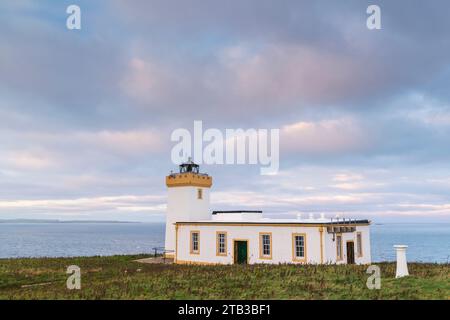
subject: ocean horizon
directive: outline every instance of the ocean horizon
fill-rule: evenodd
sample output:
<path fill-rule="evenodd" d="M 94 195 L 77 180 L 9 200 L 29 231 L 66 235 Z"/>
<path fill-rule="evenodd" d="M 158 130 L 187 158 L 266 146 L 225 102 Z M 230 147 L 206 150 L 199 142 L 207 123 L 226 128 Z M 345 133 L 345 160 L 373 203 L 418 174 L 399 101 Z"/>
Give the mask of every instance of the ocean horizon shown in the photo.
<path fill-rule="evenodd" d="M 0 225 L 0 258 L 45 257 L 102 256 L 133 254 L 152 254 L 155 247 L 164 247 L 165 223 L 128 222 L 124 223 L 114 221 L 106 222 L 81 222 L 72 221 L 68 223 L 42 222 L 7 222 L 3 221 Z M 399 244 L 408 245 L 407 258 L 409 262 L 449 263 L 450 257 L 450 223 L 374 223 L 371 227 L 372 262 L 395 261 L 395 251 L 392 245 Z"/>

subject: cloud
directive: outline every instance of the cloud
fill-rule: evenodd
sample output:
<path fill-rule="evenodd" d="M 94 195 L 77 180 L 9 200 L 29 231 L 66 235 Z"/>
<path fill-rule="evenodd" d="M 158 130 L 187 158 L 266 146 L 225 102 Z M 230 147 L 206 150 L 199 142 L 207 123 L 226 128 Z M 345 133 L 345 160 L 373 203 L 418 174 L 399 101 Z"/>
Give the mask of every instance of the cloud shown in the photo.
<path fill-rule="evenodd" d="M 439 204 L 399 204 L 398 206 L 401 210 L 405 210 L 407 213 L 412 214 L 421 215 L 424 211 L 437 215 L 441 215 L 445 216 L 450 214 L 450 203 L 443 203 Z"/>
<path fill-rule="evenodd" d="M 157 130 L 149 129 L 137 129 L 133 130 L 119 131 L 110 130 L 94 131 L 56 132 L 1 130 L 0 139 L 0 147 L 3 156 L 0 160 L 0 191 L 3 199 L 27 198 L 89 196 L 135 192 L 140 195 L 145 190 L 149 192 L 163 186 L 151 184 L 160 180 L 153 172 L 166 153 L 169 143 L 164 143 L 168 138 L 164 139 L 164 135 Z"/>
<path fill-rule="evenodd" d="M 10 169 L 19 170 L 39 170 L 54 169 L 60 166 L 60 162 L 57 158 L 52 155 L 42 151 L 36 150 L 38 151 L 23 150 L 25 151 L 15 151 L 9 152 L 6 156 L 2 161 L 6 167 Z"/>
<path fill-rule="evenodd" d="M 292 217 L 293 213 L 298 212 L 319 214 L 324 212 L 329 218 L 339 214 L 349 217 L 356 217 L 369 218 L 379 221 L 393 217 L 399 219 L 412 219 L 421 218 L 425 221 L 448 218 L 448 199 L 449 185 L 442 185 L 441 181 L 425 181 L 424 176 L 430 176 L 430 172 L 422 172 L 413 177 L 404 175 L 410 172 L 408 168 L 391 170 L 367 168 L 348 168 L 344 170 L 340 167 L 305 166 L 287 170 L 278 175 L 266 179 L 249 181 L 237 188 L 233 186 L 212 193 L 211 197 L 214 209 L 262 209 L 266 216 L 277 216 Z M 350 187 L 337 187 L 333 184 L 337 180 Z"/>
<path fill-rule="evenodd" d="M 5 149 L 10 149 L 10 155 L 7 157 L 12 165 L 15 162 L 25 164 L 28 162 L 31 168 L 34 162 L 36 168 L 48 166 L 57 162 L 58 157 L 61 162 L 73 159 L 78 159 L 82 160 L 87 154 L 92 153 L 105 156 L 115 155 L 124 158 L 133 158 L 139 156 L 157 154 L 168 147 L 164 142 L 165 135 L 158 130 L 152 129 L 135 129 L 133 130 L 124 130 L 78 131 L 56 132 L 30 131 L 17 132 L 12 130 L 6 130 L 2 131 L 3 135 L 0 139 Z M 16 143 L 9 143 L 13 138 Z M 91 161 L 94 159 L 85 159 Z"/>
<path fill-rule="evenodd" d="M 370 76 L 364 63 L 352 56 L 327 52 L 318 48 L 301 45 L 283 44 L 274 44 L 265 47 L 258 52 L 246 54 L 236 54 L 236 52 L 245 52 L 247 48 L 226 48 L 222 60 L 226 67 L 226 71 L 231 74 L 232 89 L 235 93 L 244 103 L 263 108 L 268 105 L 284 105 L 327 104 L 357 95 L 366 90 Z"/>
<path fill-rule="evenodd" d="M 204 120 L 205 126 L 220 128 L 281 128 L 281 173 L 267 180 L 249 166 L 212 166 L 203 168 L 218 178 L 214 205 L 229 207 L 240 205 L 263 208 L 280 213 L 295 211 L 323 211 L 381 215 L 445 215 L 448 195 L 450 119 L 448 85 L 450 81 L 450 21 L 447 16 L 448 1 L 379 1 L 382 11 L 382 31 L 369 31 L 366 27 L 366 9 L 370 1 L 285 1 L 276 5 L 270 0 L 250 0 L 245 2 L 140 0 L 99 2 L 79 1 L 83 14 L 83 30 L 72 33 L 65 28 L 65 2 L 39 1 L 1 2 L 0 37 L 0 190 L 2 201 L 20 201 L 13 214 L 45 215 L 46 210 L 52 214 L 84 215 L 144 218 L 147 210 L 153 214 L 162 210 L 165 201 L 105 200 L 104 196 L 164 194 L 163 175 L 174 167 L 170 160 L 170 132 L 178 127 L 192 128 L 193 120 Z"/>
<path fill-rule="evenodd" d="M 280 140 L 282 145 L 282 149 L 287 152 L 295 152 L 301 154 L 324 154 L 342 153 L 364 149 L 368 148 L 372 142 L 367 133 L 356 120 L 348 118 L 314 121 L 303 121 L 282 126 Z"/>
<path fill-rule="evenodd" d="M 130 97 L 139 101 L 142 103 L 154 103 L 158 101 L 162 98 L 166 98 L 171 95 L 171 86 L 173 87 L 175 79 L 162 67 L 149 61 L 145 61 L 139 58 L 134 58 L 129 63 L 128 71 L 121 83 L 122 88 Z"/>
<path fill-rule="evenodd" d="M 364 178 L 364 176 L 360 174 L 350 173 L 339 173 L 335 175 L 334 174 L 333 181 L 340 182 L 349 182 L 363 180 Z"/>
<path fill-rule="evenodd" d="M 123 196 L 96 197 L 88 198 L 66 199 L 25 200 L 0 201 L 0 212 L 7 213 L 11 211 L 15 211 L 31 213 L 43 213 L 46 215 L 64 215 L 83 214 L 86 216 L 91 216 L 97 213 L 102 212 L 118 211 L 123 213 L 142 212 L 149 214 L 155 213 L 160 214 L 165 211 L 166 206 L 164 202 L 165 196 L 134 196 L 127 195 Z"/>
<path fill-rule="evenodd" d="M 443 0 L 436 6 L 424 5 L 418 2 L 408 3 L 408 16 L 404 14 L 404 4 L 397 2 L 380 1 L 383 8 L 383 32 L 370 32 L 366 27 L 366 9 L 370 1 L 353 1 L 337 4 L 326 1 L 287 1 L 273 8 L 271 1 L 248 1 L 244 3 L 223 4 L 218 2 L 200 1 L 189 1 L 182 3 L 155 1 L 114 2 L 113 8 L 119 8 L 118 20 L 133 23 L 140 32 L 140 38 L 152 38 L 152 45 L 142 45 L 140 54 L 147 52 L 158 59 L 176 67 L 175 73 L 199 90 L 206 89 L 197 101 L 197 110 L 205 110 L 204 104 L 209 103 L 210 107 L 227 105 L 227 110 L 237 108 L 236 102 L 264 116 L 274 110 L 268 106 L 291 110 L 309 104 L 319 105 L 324 103 L 365 108 L 374 101 L 403 92 L 411 87 L 420 88 L 430 78 L 439 73 L 442 67 L 448 64 L 448 56 L 444 53 L 450 49 L 450 42 L 445 32 L 448 28 L 445 15 L 440 8 L 449 6 Z M 209 92 L 205 82 L 211 82 L 213 90 L 220 88 L 224 94 Z M 435 22 L 432 28 L 429 23 L 430 19 Z M 364 107 L 357 102 L 366 102 Z M 155 50 L 155 44 L 161 45 Z"/>
<path fill-rule="evenodd" d="M 149 155 L 149 154 L 161 152 L 164 147 L 163 142 L 164 138 L 161 133 L 156 130 L 139 130 L 117 131 L 104 130 L 97 132 L 77 132 L 72 135 L 75 142 L 87 146 L 91 145 L 99 149 L 103 148 L 103 149 L 112 151 L 125 156 L 129 155 L 144 154 Z"/>

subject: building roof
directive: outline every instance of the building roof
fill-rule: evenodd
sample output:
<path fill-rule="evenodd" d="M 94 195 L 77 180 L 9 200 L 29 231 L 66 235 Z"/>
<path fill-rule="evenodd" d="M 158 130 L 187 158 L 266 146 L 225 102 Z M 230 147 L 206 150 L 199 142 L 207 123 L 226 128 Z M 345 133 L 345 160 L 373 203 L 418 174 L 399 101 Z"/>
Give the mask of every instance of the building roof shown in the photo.
<path fill-rule="evenodd" d="M 254 211 L 256 210 L 233 210 L 231 211 L 213 211 L 212 214 L 214 215 L 219 214 L 236 213 L 262 213 L 262 211 L 260 210 Z"/>
<path fill-rule="evenodd" d="M 265 225 L 263 224 L 272 225 L 349 225 L 347 226 L 356 225 L 368 225 L 371 223 L 370 220 L 365 219 L 353 220 L 348 219 L 344 220 L 318 219 L 276 219 L 263 218 L 259 219 L 251 219 L 241 220 L 237 219 L 229 220 L 209 220 L 187 221 L 180 221 L 175 224 L 192 224 L 215 225 L 232 225 L 236 224 L 245 225 Z"/>
<path fill-rule="evenodd" d="M 183 224 L 221 225 L 290 225 L 307 225 L 311 226 L 314 225 L 329 226 L 333 225 L 342 226 L 369 225 L 370 221 L 366 219 L 331 218 L 326 218 L 323 212 L 319 217 L 315 217 L 311 212 L 308 218 L 302 218 L 301 214 L 298 214 L 296 218 L 292 219 L 280 218 L 264 218 L 261 210 L 235 210 L 233 211 L 213 211 L 210 219 L 194 221 L 180 221 L 175 224 Z"/>

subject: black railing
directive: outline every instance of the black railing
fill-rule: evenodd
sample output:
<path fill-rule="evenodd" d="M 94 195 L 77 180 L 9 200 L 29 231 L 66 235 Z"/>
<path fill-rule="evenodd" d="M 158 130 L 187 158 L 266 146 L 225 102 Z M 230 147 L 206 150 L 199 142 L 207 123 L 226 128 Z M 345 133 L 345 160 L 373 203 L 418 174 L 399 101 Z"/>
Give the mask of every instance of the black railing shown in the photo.
<path fill-rule="evenodd" d="M 166 254 L 169 253 L 173 253 L 176 251 L 172 250 L 166 250 L 165 247 L 154 247 L 152 248 L 154 251 L 154 258 L 158 257 L 158 255 L 161 255 L 165 264 L 166 261 Z"/>

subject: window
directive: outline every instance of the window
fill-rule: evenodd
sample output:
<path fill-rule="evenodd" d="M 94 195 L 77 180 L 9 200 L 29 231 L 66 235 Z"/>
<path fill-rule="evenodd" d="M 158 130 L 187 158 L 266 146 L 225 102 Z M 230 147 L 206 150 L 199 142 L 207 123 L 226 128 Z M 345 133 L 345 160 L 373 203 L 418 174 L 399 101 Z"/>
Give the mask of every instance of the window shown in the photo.
<path fill-rule="evenodd" d="M 304 234 L 293 234 L 293 260 L 296 261 L 306 261 L 306 235 Z"/>
<path fill-rule="evenodd" d="M 191 231 L 191 236 L 190 249 L 190 253 L 193 254 L 199 254 L 199 247 L 200 235 L 199 231 Z"/>
<path fill-rule="evenodd" d="M 305 235 L 304 235 L 296 234 L 298 235 L 294 235 L 294 256 L 296 260 L 301 260 L 305 258 Z"/>
<path fill-rule="evenodd" d="M 357 235 L 357 255 L 358 257 L 362 257 L 363 256 L 362 245 L 362 236 L 361 232 L 358 232 Z"/>
<path fill-rule="evenodd" d="M 221 255 L 226 256 L 227 254 L 227 236 L 226 232 L 221 232 L 221 231 L 216 233 L 217 239 L 217 244 L 216 255 L 221 256 Z"/>
<path fill-rule="evenodd" d="M 203 190 L 199 188 L 198 190 L 197 188 L 197 197 L 198 199 L 202 199 L 203 197 L 202 198 L 203 194 L 202 192 Z"/>
<path fill-rule="evenodd" d="M 343 259 L 342 250 L 342 235 L 337 235 L 336 238 L 337 254 L 337 260 L 341 260 Z"/>
<path fill-rule="evenodd" d="M 260 233 L 260 258 L 263 259 L 271 259 L 272 257 L 271 242 L 272 244 L 271 237 L 271 233 Z"/>

